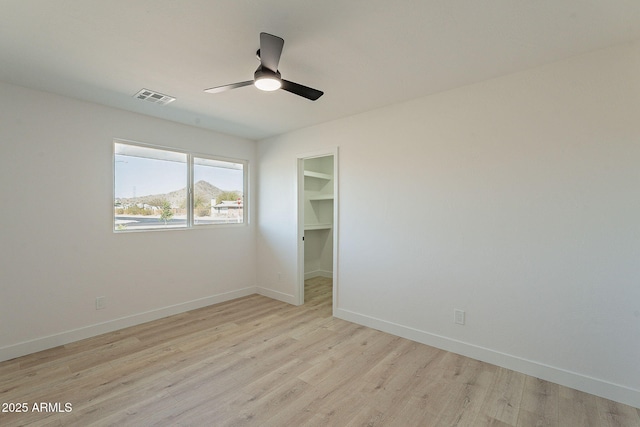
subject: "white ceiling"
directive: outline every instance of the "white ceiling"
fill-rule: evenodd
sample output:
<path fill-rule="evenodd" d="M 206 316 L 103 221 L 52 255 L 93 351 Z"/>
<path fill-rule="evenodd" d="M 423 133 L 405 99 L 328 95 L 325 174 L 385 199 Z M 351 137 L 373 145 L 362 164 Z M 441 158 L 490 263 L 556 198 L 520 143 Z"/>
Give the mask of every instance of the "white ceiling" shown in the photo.
<path fill-rule="evenodd" d="M 604 47 L 640 39 L 640 0 L 202 0 L 0 0 L 0 80 L 236 135 L 258 139 L 541 65 Z M 315 103 L 283 91 L 264 93 L 250 86 L 218 94 L 205 94 L 202 89 L 251 79 L 258 62 L 255 56 L 262 30 L 285 39 L 279 70 L 286 79 L 322 90 L 326 93 Z M 178 98 L 168 106 L 159 106 L 131 97 L 143 87 Z"/>

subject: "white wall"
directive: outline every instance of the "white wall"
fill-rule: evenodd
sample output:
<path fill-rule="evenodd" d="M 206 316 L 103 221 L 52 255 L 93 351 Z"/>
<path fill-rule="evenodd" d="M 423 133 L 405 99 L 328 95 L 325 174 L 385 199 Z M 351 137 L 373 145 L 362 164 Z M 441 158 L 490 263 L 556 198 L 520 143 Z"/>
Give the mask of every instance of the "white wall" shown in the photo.
<path fill-rule="evenodd" d="M 340 205 L 337 316 L 640 407 L 640 128 L 640 45 L 630 44 L 603 50 L 540 68 L 365 113 L 258 142 L 259 171 L 258 286 L 285 300 L 293 300 L 296 292 L 296 154 L 339 145 Z M 466 310 L 467 325 L 453 324 L 453 308 Z"/>
<path fill-rule="evenodd" d="M 3 214 L 0 219 L 0 361 L 5 359 L 170 314 L 255 292 L 255 215 L 251 215 L 250 224 L 244 227 L 119 234 L 112 233 L 113 139 L 118 138 L 249 160 L 251 169 L 255 163 L 255 142 L 6 84 L 0 84 L 0 199 Z M 94 299 L 105 295 L 107 308 L 96 312 Z"/>

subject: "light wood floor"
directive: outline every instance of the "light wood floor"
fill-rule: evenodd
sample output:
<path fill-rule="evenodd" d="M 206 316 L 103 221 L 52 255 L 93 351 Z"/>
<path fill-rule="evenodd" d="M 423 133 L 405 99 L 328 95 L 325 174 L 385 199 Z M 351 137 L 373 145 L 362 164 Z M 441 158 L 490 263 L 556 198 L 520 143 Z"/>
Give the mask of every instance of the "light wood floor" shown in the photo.
<path fill-rule="evenodd" d="M 640 410 L 537 379 L 331 317 L 331 281 L 317 277 L 306 282 L 306 305 L 297 307 L 255 295 L 185 313 L 0 363 L 0 403 L 29 403 L 28 413 L 0 413 L 0 425 L 67 426 L 109 425 L 120 426 L 180 425 L 185 426 L 359 426 L 640 426 Z M 41 402 L 72 403 L 71 413 L 32 413 L 32 404 Z"/>

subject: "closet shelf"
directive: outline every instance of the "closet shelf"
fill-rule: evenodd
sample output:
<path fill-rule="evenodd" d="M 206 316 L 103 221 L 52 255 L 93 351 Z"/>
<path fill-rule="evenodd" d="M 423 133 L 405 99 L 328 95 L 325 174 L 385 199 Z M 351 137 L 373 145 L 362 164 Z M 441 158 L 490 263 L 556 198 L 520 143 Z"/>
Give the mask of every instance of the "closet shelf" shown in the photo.
<path fill-rule="evenodd" d="M 334 198 L 333 194 L 318 194 L 320 195 L 309 196 L 308 199 L 309 200 L 311 201 L 316 200 L 333 200 Z"/>
<path fill-rule="evenodd" d="M 304 229 L 305 230 L 328 230 L 332 228 L 332 224 L 305 224 Z"/>
<path fill-rule="evenodd" d="M 304 172 L 304 176 L 306 177 L 310 177 L 315 178 L 326 180 L 328 181 L 332 179 L 332 175 L 327 174 L 318 172 L 309 171 L 305 170 Z"/>

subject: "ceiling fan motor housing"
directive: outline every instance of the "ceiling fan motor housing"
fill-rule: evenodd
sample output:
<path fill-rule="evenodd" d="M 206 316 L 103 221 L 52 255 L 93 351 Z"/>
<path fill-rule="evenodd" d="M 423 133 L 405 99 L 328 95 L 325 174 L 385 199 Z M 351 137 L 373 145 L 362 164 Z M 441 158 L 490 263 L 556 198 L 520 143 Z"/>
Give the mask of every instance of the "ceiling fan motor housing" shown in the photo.
<path fill-rule="evenodd" d="M 254 80 L 255 84 L 259 89 L 268 91 L 275 90 L 279 89 L 282 85 L 281 76 L 280 72 L 271 70 L 260 65 L 254 74 Z"/>

